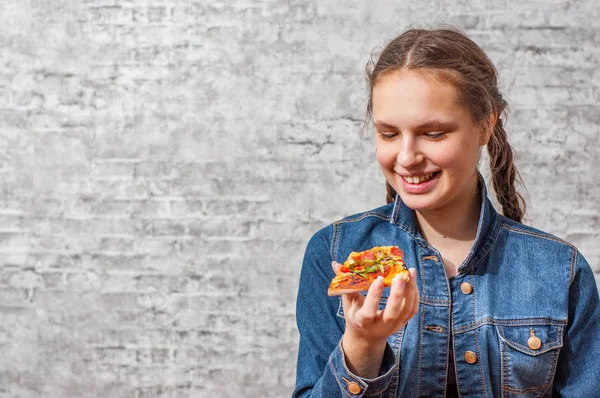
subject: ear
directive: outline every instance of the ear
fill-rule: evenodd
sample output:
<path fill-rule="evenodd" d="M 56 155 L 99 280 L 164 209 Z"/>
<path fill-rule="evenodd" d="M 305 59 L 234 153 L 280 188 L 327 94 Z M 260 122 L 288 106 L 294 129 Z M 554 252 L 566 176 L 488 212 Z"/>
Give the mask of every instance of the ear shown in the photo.
<path fill-rule="evenodd" d="M 498 113 L 493 113 L 488 116 L 483 125 L 483 127 L 480 131 L 479 140 L 479 146 L 483 146 L 487 145 L 495 128 L 497 121 L 498 117 Z"/>

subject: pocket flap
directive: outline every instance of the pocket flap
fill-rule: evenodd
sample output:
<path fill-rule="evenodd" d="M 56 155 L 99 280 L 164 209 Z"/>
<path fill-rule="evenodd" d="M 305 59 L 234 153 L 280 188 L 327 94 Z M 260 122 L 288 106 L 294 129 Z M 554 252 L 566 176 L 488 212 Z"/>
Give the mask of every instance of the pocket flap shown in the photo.
<path fill-rule="evenodd" d="M 544 353 L 556 348 L 562 347 L 563 343 L 563 326 L 556 324 L 535 324 L 531 325 L 507 326 L 497 326 L 498 333 L 501 340 L 509 346 L 525 354 L 536 356 Z M 537 337 L 539 341 L 534 340 Z"/>

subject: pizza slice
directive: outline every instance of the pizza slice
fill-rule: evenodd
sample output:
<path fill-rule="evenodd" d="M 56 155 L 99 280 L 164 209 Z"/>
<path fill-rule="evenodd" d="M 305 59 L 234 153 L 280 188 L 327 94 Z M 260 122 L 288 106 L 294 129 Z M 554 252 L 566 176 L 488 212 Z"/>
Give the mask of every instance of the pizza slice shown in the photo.
<path fill-rule="evenodd" d="M 361 252 L 351 252 L 347 259 L 344 263 L 331 282 L 328 291 L 328 296 L 335 296 L 343 294 L 368 290 L 371 284 L 375 281 L 378 276 L 384 276 L 384 286 L 391 286 L 392 280 L 396 275 L 400 275 L 407 283 L 410 279 L 410 275 L 407 268 L 404 264 L 403 257 L 403 253 L 397 246 L 380 246 Z"/>

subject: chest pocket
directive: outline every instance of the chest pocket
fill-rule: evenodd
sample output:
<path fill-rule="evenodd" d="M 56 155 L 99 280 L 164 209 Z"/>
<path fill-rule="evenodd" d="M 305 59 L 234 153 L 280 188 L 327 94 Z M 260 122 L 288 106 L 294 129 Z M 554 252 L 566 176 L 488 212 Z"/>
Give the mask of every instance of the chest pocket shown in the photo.
<path fill-rule="evenodd" d="M 502 374 L 501 386 L 502 390 L 502 397 L 542 397 L 549 387 L 553 379 L 560 349 L 563 343 L 563 325 L 553 324 L 539 325 L 497 326 L 500 342 Z"/>

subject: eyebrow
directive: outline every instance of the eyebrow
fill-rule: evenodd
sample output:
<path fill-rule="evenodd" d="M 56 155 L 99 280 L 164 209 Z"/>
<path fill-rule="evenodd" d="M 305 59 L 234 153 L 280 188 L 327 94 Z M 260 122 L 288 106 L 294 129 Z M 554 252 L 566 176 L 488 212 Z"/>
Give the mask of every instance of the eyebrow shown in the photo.
<path fill-rule="evenodd" d="M 418 130 L 424 130 L 433 128 L 446 127 L 450 125 L 454 125 L 453 122 L 438 120 L 440 119 L 433 119 L 418 125 L 415 129 Z M 380 129 L 385 129 L 398 130 L 397 126 L 381 121 L 375 121 L 374 126 Z"/>

